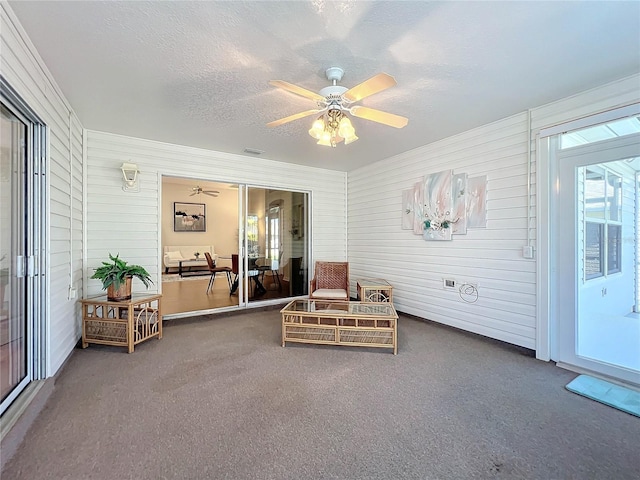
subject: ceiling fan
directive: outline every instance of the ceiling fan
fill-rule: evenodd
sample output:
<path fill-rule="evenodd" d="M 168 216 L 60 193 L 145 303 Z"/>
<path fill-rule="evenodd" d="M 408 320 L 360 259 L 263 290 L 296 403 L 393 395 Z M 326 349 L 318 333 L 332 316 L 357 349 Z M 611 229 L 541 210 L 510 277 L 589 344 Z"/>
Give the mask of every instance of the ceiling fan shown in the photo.
<path fill-rule="evenodd" d="M 299 86 L 280 80 L 269 81 L 271 85 L 312 100 L 316 102 L 317 108 L 308 110 L 268 123 L 267 126 L 274 127 L 312 115 L 319 115 L 309 132 L 311 136 L 317 139 L 320 145 L 334 146 L 345 139 L 345 145 L 358 139 L 346 113 L 361 118 L 397 128 L 402 128 L 408 124 L 408 118 L 362 106 L 353 104 L 367 97 L 396 85 L 395 78 L 385 73 L 380 73 L 374 76 L 350 89 L 336 84 L 343 78 L 344 70 L 338 67 L 330 67 L 326 72 L 327 79 L 333 83 L 329 86 L 325 87 L 316 93 Z"/>
<path fill-rule="evenodd" d="M 216 197 L 218 196 L 220 192 L 216 190 L 205 190 L 201 187 L 197 185 L 196 186 L 191 188 L 192 193 L 188 196 L 192 196 L 202 194 L 211 196 Z"/>

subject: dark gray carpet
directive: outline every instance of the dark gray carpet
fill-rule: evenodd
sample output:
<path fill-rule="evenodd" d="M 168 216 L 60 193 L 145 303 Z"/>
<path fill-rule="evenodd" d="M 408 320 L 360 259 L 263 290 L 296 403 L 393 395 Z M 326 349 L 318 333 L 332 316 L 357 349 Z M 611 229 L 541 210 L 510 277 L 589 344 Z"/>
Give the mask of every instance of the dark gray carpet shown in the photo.
<path fill-rule="evenodd" d="M 529 351 L 426 322 L 400 316 L 398 356 L 387 350 L 302 345 L 280 346 L 280 313 L 272 311 L 165 322 L 165 338 L 140 344 L 132 355 L 115 348 L 95 346 L 75 351 L 57 379 L 53 394 L 2 475 L 2 479 L 463 479 L 480 478 L 559 479 L 636 479 L 640 470 L 640 419 L 567 391 L 564 386 L 577 375 L 532 358 Z"/>

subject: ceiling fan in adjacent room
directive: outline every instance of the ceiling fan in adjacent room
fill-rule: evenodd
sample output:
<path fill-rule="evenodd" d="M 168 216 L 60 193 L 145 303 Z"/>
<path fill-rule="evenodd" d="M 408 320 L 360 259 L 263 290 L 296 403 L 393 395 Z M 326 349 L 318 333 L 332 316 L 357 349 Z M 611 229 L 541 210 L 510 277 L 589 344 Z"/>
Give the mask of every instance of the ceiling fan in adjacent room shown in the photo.
<path fill-rule="evenodd" d="M 199 195 L 201 194 L 208 195 L 213 197 L 217 197 L 218 196 L 220 192 L 216 190 L 205 190 L 201 187 L 197 185 L 189 190 L 193 191 L 192 192 L 189 196 Z"/>
<path fill-rule="evenodd" d="M 343 140 L 348 144 L 358 139 L 347 113 L 357 117 L 397 128 L 402 128 L 408 124 L 408 118 L 362 106 L 353 104 L 367 97 L 396 85 L 395 78 L 385 73 L 380 73 L 350 89 L 336 84 L 343 78 L 344 70 L 338 67 L 332 67 L 326 70 L 326 76 L 333 84 L 322 89 L 316 93 L 299 86 L 280 80 L 269 81 L 271 85 L 312 100 L 316 102 L 317 108 L 308 110 L 268 123 L 267 126 L 274 127 L 312 115 L 319 115 L 308 133 L 317 140 L 317 144 L 334 147 Z"/>

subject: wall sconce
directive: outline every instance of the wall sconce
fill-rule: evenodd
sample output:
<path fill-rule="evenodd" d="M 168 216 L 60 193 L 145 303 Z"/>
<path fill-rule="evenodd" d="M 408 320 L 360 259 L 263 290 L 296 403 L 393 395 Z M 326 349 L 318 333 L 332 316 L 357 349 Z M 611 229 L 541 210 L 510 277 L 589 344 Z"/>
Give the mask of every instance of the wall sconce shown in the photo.
<path fill-rule="evenodd" d="M 139 186 L 137 177 L 139 172 L 137 164 L 127 163 L 122 163 L 121 170 L 123 175 L 124 183 L 122 187 L 124 191 L 132 191 L 139 192 Z"/>

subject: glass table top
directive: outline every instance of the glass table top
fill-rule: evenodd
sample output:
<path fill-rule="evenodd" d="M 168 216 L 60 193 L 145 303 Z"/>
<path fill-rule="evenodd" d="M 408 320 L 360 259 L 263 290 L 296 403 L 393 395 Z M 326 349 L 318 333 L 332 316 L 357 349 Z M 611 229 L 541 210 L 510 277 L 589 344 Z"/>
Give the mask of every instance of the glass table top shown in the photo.
<path fill-rule="evenodd" d="M 357 284 L 361 286 L 368 286 L 372 287 L 381 286 L 391 286 L 391 284 L 387 281 L 383 279 L 379 278 L 359 278 L 361 279 L 357 279 Z"/>
<path fill-rule="evenodd" d="M 297 299 L 292 301 L 280 311 L 284 313 L 289 312 L 300 312 L 307 313 L 322 312 L 327 314 L 368 316 L 366 315 L 379 316 L 387 316 L 398 317 L 392 303 L 364 302 L 355 302 L 324 300 Z"/>

